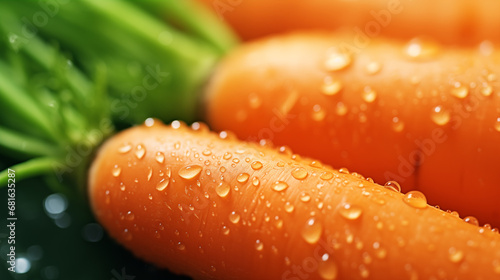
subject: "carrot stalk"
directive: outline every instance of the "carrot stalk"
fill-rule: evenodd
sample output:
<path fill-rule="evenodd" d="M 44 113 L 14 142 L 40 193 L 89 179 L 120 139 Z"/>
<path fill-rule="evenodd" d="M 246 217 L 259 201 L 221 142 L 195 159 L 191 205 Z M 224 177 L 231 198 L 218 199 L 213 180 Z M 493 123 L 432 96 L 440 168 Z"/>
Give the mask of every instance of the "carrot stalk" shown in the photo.
<path fill-rule="evenodd" d="M 2 127 L 0 127 L 0 146 L 3 148 L 13 152 L 19 156 L 44 156 L 53 155 L 57 153 L 57 148 L 52 144 L 47 143 L 39 139 L 34 138 L 30 136 Z"/>
<path fill-rule="evenodd" d="M 51 157 L 37 157 L 12 166 L 8 169 L 14 170 L 16 173 L 16 180 L 21 181 L 33 177 L 43 175 L 49 173 L 54 170 L 54 165 L 61 164 L 59 159 Z M 0 189 L 7 186 L 9 170 L 6 169 L 0 172 Z"/>
<path fill-rule="evenodd" d="M 335 170 L 316 161 L 299 157 L 285 147 L 278 149 L 240 141 L 225 132 L 214 134 L 196 122 L 193 130 L 178 122 L 168 126 L 149 120 L 145 125 L 129 129 L 108 140 L 100 149 L 91 167 L 89 175 L 89 197 L 95 216 L 112 237 L 139 257 L 176 273 L 189 275 L 195 279 L 382 279 L 496 279 L 500 272 L 500 235 L 487 228 L 482 228 L 428 205 L 423 194 L 419 192 L 399 193 L 395 183 L 388 187 L 378 185 L 356 173 L 350 173 L 345 169 Z"/>

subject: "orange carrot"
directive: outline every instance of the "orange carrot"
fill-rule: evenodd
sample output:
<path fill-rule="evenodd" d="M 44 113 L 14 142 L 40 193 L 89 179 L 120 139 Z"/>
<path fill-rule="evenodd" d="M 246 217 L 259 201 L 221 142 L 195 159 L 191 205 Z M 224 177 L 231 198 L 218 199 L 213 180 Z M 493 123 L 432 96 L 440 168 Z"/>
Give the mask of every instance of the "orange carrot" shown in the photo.
<path fill-rule="evenodd" d="M 229 23 L 242 38 L 246 40 L 258 38 L 267 35 L 280 33 L 300 29 L 326 29 L 333 30 L 342 27 L 354 30 L 358 37 L 374 38 L 383 35 L 403 39 L 409 39 L 416 36 L 426 36 L 445 43 L 476 44 L 484 40 L 500 41 L 500 35 L 496 27 L 500 25 L 500 2 L 493 0 L 443 0 L 439 1 L 427 0 L 412 1 L 408 0 L 353 0 L 349 1 L 341 0 L 290 0 L 284 1 L 276 0 L 256 1 L 234 0 L 200 0 L 222 19 Z"/>
<path fill-rule="evenodd" d="M 384 188 L 357 174 L 322 166 L 319 162 L 301 158 L 285 148 L 276 149 L 240 141 L 227 133 L 213 134 L 196 122 L 193 130 L 176 121 L 169 126 L 148 120 L 145 125 L 129 129 L 108 140 L 101 148 L 94 161 L 89 174 L 89 192 L 91 204 L 98 220 L 116 240 L 141 258 L 180 274 L 185 274 L 197 279 L 468 279 L 496 279 L 500 277 L 500 235 L 488 229 L 469 224 L 453 215 L 427 205 L 421 192 L 410 192 L 405 195 L 398 192 L 396 183 Z"/>
<path fill-rule="evenodd" d="M 489 221 L 500 227 L 500 211 L 498 206 L 500 174 L 497 169 L 500 164 L 500 87 L 497 76 L 500 72 L 500 53 L 484 45 L 479 49 L 459 48 L 443 49 L 435 43 L 415 40 L 403 43 L 381 39 L 359 48 L 344 35 L 327 33 L 305 34 L 301 33 L 261 40 L 241 47 L 226 58 L 212 78 L 206 97 L 208 123 L 216 130 L 231 130 L 242 139 L 253 140 L 267 139 L 278 145 L 288 145 L 298 153 L 316 158 L 336 167 L 346 167 L 374 178 L 377 183 L 395 180 L 401 183 L 404 191 L 417 188 L 428 195 L 430 203 L 457 210 L 462 214 L 475 216 L 482 222 Z"/>

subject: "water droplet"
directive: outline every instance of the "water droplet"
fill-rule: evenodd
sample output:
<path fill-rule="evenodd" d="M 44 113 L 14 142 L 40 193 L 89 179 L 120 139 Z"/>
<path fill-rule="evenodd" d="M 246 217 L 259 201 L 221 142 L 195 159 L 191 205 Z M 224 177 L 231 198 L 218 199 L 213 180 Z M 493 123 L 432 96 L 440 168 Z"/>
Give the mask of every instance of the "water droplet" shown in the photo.
<path fill-rule="evenodd" d="M 370 103 L 374 102 L 375 101 L 377 97 L 377 93 L 370 87 L 369 86 L 365 86 L 363 91 L 362 93 L 362 97 L 365 102 Z"/>
<path fill-rule="evenodd" d="M 231 229 L 226 226 L 223 226 L 222 229 L 222 233 L 227 236 L 228 234 L 229 236 L 230 230 Z"/>
<path fill-rule="evenodd" d="M 327 172 L 325 172 L 320 175 L 320 179 L 325 180 L 329 180 L 333 178 L 333 173 L 331 172 L 325 171 Z"/>
<path fill-rule="evenodd" d="M 336 51 L 330 53 L 325 61 L 324 66 L 327 71 L 336 71 L 341 70 L 345 68 L 350 65 L 352 61 L 350 56 L 347 54 L 343 54 Z"/>
<path fill-rule="evenodd" d="M 492 92 L 493 94 L 493 90 L 492 86 L 491 86 L 487 84 L 483 84 L 483 86 L 480 91 L 481 91 L 481 94 L 486 97 L 491 96 Z"/>
<path fill-rule="evenodd" d="M 479 226 L 479 222 L 478 222 L 477 218 L 476 218 L 472 216 L 468 216 L 464 218 L 464 221 L 470 224 L 475 226 Z"/>
<path fill-rule="evenodd" d="M 338 269 L 337 265 L 329 254 L 326 253 L 322 255 L 321 260 L 318 265 L 318 273 L 322 279 L 327 280 L 333 280 L 337 279 L 338 273 Z"/>
<path fill-rule="evenodd" d="M 311 198 L 310 195 L 304 192 L 302 192 L 300 196 L 300 200 L 303 202 L 309 202 Z"/>
<path fill-rule="evenodd" d="M 118 152 L 123 154 L 127 153 L 132 149 L 132 145 L 127 143 L 124 143 L 123 146 L 121 146 L 118 150 Z"/>
<path fill-rule="evenodd" d="M 291 173 L 294 178 L 298 180 L 302 180 L 306 178 L 308 176 L 308 172 L 303 168 L 301 167 L 297 167 L 299 168 L 294 169 Z"/>
<path fill-rule="evenodd" d="M 311 114 L 312 119 L 315 121 L 323 121 L 326 116 L 326 111 L 319 105 L 317 104 L 313 106 L 313 110 Z"/>
<path fill-rule="evenodd" d="M 133 237 L 131 232 L 127 229 L 124 229 L 122 233 L 122 235 L 125 241 L 129 241 L 132 240 Z"/>
<path fill-rule="evenodd" d="M 380 63 L 373 61 L 369 63 L 368 63 L 365 68 L 366 72 L 370 75 L 373 75 L 379 73 L 381 69 L 382 65 Z"/>
<path fill-rule="evenodd" d="M 161 152 L 157 152 L 155 158 L 156 161 L 161 164 L 164 162 L 165 157 L 163 153 Z"/>
<path fill-rule="evenodd" d="M 423 59 L 430 58 L 434 56 L 440 51 L 440 47 L 434 43 L 429 41 L 424 41 L 420 39 L 417 38 L 410 41 L 406 46 L 405 52 L 409 57 L 414 59 L 418 58 Z"/>
<path fill-rule="evenodd" d="M 427 206 L 427 202 L 426 198 L 424 194 L 418 191 L 410 191 L 403 197 L 403 201 L 410 206 L 419 209 L 425 209 Z"/>
<path fill-rule="evenodd" d="M 212 154 L 211 150 L 205 149 L 207 150 L 205 150 L 201 153 L 205 156 L 210 156 Z"/>
<path fill-rule="evenodd" d="M 241 183 L 245 183 L 247 182 L 249 178 L 249 174 L 245 173 L 242 173 L 237 176 L 237 181 Z"/>
<path fill-rule="evenodd" d="M 462 99 L 468 96 L 469 92 L 468 88 L 464 86 L 461 86 L 458 82 L 457 86 L 456 86 L 451 90 L 451 94 L 456 97 L 460 99 Z"/>
<path fill-rule="evenodd" d="M 395 181 L 389 181 L 385 183 L 384 186 L 386 189 L 397 192 L 401 192 L 401 188 L 399 184 Z"/>
<path fill-rule="evenodd" d="M 187 180 L 189 180 L 193 179 L 198 176 L 201 172 L 203 168 L 201 166 L 197 165 L 189 165 L 182 168 L 178 171 L 178 175 L 183 178 Z"/>
<path fill-rule="evenodd" d="M 140 144 L 136 146 L 136 149 L 135 154 L 138 159 L 142 159 L 144 156 L 146 152 L 146 149 L 142 146 L 144 145 Z"/>
<path fill-rule="evenodd" d="M 219 168 L 220 172 L 222 173 L 226 172 L 226 168 L 223 166 Z"/>
<path fill-rule="evenodd" d="M 118 177 L 121 173 L 121 168 L 117 165 L 115 165 L 112 170 L 112 173 L 113 177 Z"/>
<path fill-rule="evenodd" d="M 339 93 L 343 86 L 341 81 L 339 79 L 335 79 L 329 76 L 328 76 L 324 78 L 323 84 L 321 88 L 321 90 L 324 95 L 331 96 L 335 95 L 338 93 Z"/>
<path fill-rule="evenodd" d="M 259 161 L 255 161 L 251 163 L 251 165 L 252 169 L 257 170 L 261 169 L 263 166 L 263 164 Z"/>
<path fill-rule="evenodd" d="M 174 145 L 174 149 L 179 150 L 181 146 L 180 142 L 175 142 Z"/>
<path fill-rule="evenodd" d="M 289 202 L 286 202 L 284 206 L 284 210 L 288 213 L 290 213 L 294 211 L 294 205 Z"/>
<path fill-rule="evenodd" d="M 216 192 L 218 196 L 222 198 L 227 197 L 230 192 L 230 188 L 231 189 L 229 184 L 223 181 L 216 187 Z"/>
<path fill-rule="evenodd" d="M 306 224 L 301 233 L 303 238 L 307 243 L 312 244 L 316 244 L 319 240 L 322 234 L 323 227 L 322 227 L 321 223 L 317 222 L 315 218 L 311 218 L 307 220 Z"/>
<path fill-rule="evenodd" d="M 153 169 L 151 168 L 149 168 L 148 176 L 147 177 L 147 181 L 149 182 L 150 181 L 153 174 Z"/>
<path fill-rule="evenodd" d="M 260 240 L 256 240 L 255 247 L 256 250 L 258 251 L 262 251 L 264 247 L 264 245 Z"/>
<path fill-rule="evenodd" d="M 392 128 L 395 132 L 399 132 L 403 131 L 403 130 L 405 126 L 404 122 L 399 119 L 398 117 L 394 117 L 392 120 Z"/>
<path fill-rule="evenodd" d="M 346 115 L 348 110 L 346 105 L 342 102 L 338 102 L 336 105 L 336 107 L 335 111 L 338 116 L 342 116 Z"/>
<path fill-rule="evenodd" d="M 340 168 L 338 171 L 341 173 L 346 174 L 350 174 L 350 172 L 347 168 L 343 167 L 345 168 Z"/>
<path fill-rule="evenodd" d="M 252 185 L 256 187 L 259 186 L 260 182 L 260 180 L 256 177 L 254 177 L 252 181 Z"/>
<path fill-rule="evenodd" d="M 240 220 L 240 215 L 234 211 L 229 214 L 229 221 L 234 224 L 237 224 Z"/>
<path fill-rule="evenodd" d="M 133 221 L 135 217 L 135 215 L 130 211 L 128 211 L 125 217 L 127 219 L 125 220 L 132 221 Z"/>
<path fill-rule="evenodd" d="M 346 203 L 340 208 L 339 212 L 343 218 L 350 220 L 355 220 L 359 218 L 363 212 L 362 208 L 359 207 L 355 205 L 353 205 Z"/>
<path fill-rule="evenodd" d="M 281 181 L 277 181 L 272 187 L 273 190 L 279 192 L 283 191 L 288 188 L 288 184 L 285 182 Z"/>
<path fill-rule="evenodd" d="M 464 259 L 464 255 L 463 251 L 457 249 L 453 247 L 452 246 L 449 250 L 449 260 L 454 263 L 458 263 L 462 261 Z"/>
<path fill-rule="evenodd" d="M 223 155 L 223 159 L 228 160 L 232 157 L 232 153 L 228 152 L 227 152 Z"/>
<path fill-rule="evenodd" d="M 494 129 L 499 132 L 500 132 L 500 117 L 498 117 L 495 122 L 494 125 Z"/>
<path fill-rule="evenodd" d="M 253 93 L 249 95 L 249 104 L 250 108 L 255 109 L 259 108 L 261 106 L 262 102 L 262 101 L 258 95 L 254 93 Z"/>
<path fill-rule="evenodd" d="M 185 245 L 183 243 L 179 242 L 178 242 L 176 246 L 178 250 L 182 251 L 186 249 Z"/>
<path fill-rule="evenodd" d="M 170 180 L 170 178 L 168 177 L 164 178 L 162 178 L 158 183 L 156 187 L 156 188 L 158 191 L 162 191 L 166 189 L 169 184 Z"/>
<path fill-rule="evenodd" d="M 450 121 L 451 115 L 450 117 L 450 112 L 446 110 L 441 106 L 438 106 L 434 107 L 432 112 L 431 114 L 431 118 L 434 123 L 441 126 L 445 125 Z"/>

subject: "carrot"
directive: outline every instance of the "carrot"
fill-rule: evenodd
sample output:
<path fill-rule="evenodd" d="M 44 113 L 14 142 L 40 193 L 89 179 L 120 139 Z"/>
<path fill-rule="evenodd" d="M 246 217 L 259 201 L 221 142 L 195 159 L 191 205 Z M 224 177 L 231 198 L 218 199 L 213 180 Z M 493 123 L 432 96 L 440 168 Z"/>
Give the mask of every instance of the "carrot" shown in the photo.
<path fill-rule="evenodd" d="M 444 50 L 436 43 L 414 40 L 405 43 L 380 39 L 359 49 L 343 34 L 318 33 L 314 34 L 297 33 L 262 40 L 247 44 L 231 54 L 222 62 L 213 77 L 206 93 L 207 120 L 214 130 L 231 130 L 242 139 L 251 140 L 267 139 L 278 145 L 288 145 L 298 153 L 316 158 L 337 167 L 345 167 L 374 178 L 379 184 L 393 179 L 400 183 L 404 191 L 418 188 L 428 195 L 430 203 L 487 221 L 500 227 L 500 218 L 498 204 L 500 175 L 497 171 L 500 161 L 500 85 L 496 77 L 500 71 L 500 52 L 485 48 L 451 48 Z"/>
<path fill-rule="evenodd" d="M 320 0 L 303 1 L 299 0 L 282 1 L 276 0 L 260 1 L 226 0 L 200 0 L 205 4 L 220 18 L 229 23 L 244 40 L 256 39 L 263 36 L 301 29 L 326 29 L 333 30 L 342 27 L 355 31 L 356 36 L 371 39 L 381 35 L 404 39 L 409 39 L 415 36 L 427 36 L 444 43 L 455 44 L 476 44 L 484 40 L 500 41 L 500 36 L 496 29 L 500 22 L 500 2 L 492 0 L 462 0 L 458 1 L 450 0 L 439 1 L 425 0 L 416 1 L 406 0 L 372 0 L 368 1 Z"/>
<path fill-rule="evenodd" d="M 208 131 L 204 125 L 195 122 L 193 129 L 174 121 L 170 127 L 148 119 L 145 125 L 129 129 L 108 140 L 100 149 L 91 167 L 89 175 L 89 196 L 94 213 L 99 221 L 117 241 L 141 258 L 177 273 L 189 275 L 195 279 L 480 279 L 495 279 L 500 277 L 500 235 L 488 229 L 467 223 L 453 215 L 429 206 L 420 192 L 398 193 L 396 182 L 385 188 L 358 174 L 323 166 L 317 161 L 302 158 L 283 147 L 279 149 L 243 142 L 223 131 L 218 135 Z"/>

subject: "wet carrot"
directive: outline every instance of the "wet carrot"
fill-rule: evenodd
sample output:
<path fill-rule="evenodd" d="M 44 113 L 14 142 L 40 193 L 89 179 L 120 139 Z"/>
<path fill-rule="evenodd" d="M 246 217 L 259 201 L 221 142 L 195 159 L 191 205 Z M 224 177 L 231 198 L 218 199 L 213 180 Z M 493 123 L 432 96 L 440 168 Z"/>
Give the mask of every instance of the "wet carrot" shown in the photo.
<path fill-rule="evenodd" d="M 352 1 L 336 0 L 312 0 L 306 1 L 296 0 L 282 1 L 278 0 L 258 1 L 230 0 L 200 0 L 222 19 L 229 23 L 242 38 L 246 40 L 258 38 L 268 35 L 300 29 L 308 29 L 312 30 L 323 29 L 333 30 L 342 27 L 352 30 L 359 36 L 375 38 L 381 35 L 403 39 L 408 39 L 418 36 L 430 37 L 443 43 L 456 44 L 476 44 L 484 40 L 500 41 L 500 35 L 496 29 L 500 22 L 500 2 L 492 0 L 443 0 L 439 1 L 425 0 L 418 1 L 404 0 L 372 0 L 368 1 L 356 0 Z"/>
<path fill-rule="evenodd" d="M 100 149 L 90 170 L 89 179 L 90 201 L 97 219 L 115 239 L 139 257 L 177 273 L 189 275 L 195 279 L 471 279 L 494 279 L 500 277 L 500 235 L 488 229 L 476 226 L 426 204 L 425 198 L 420 192 L 399 193 L 396 184 L 384 187 L 344 169 L 334 170 L 317 162 L 295 155 L 287 148 L 276 149 L 240 141 L 224 131 L 218 135 L 209 131 L 202 125 L 195 123 L 192 129 L 176 121 L 168 126 L 149 120 L 145 125 L 129 129 L 108 140 Z"/>
<path fill-rule="evenodd" d="M 374 178 L 378 184 L 392 179 L 400 182 L 404 191 L 418 188 L 428 195 L 430 203 L 457 210 L 463 215 L 474 215 L 482 222 L 489 221 L 500 227 L 498 200 L 500 196 L 498 167 L 500 163 L 500 88 L 497 75 L 500 71 L 500 53 L 485 45 L 477 48 L 454 48 L 442 49 L 439 45 L 426 41 L 413 40 L 405 43 L 381 39 L 359 48 L 340 33 L 326 33 L 306 34 L 301 33 L 260 40 L 242 47 L 226 58 L 212 78 L 206 97 L 208 123 L 216 130 L 232 130 L 242 139 L 251 140 L 269 139 L 277 145 L 288 145 L 298 153 L 316 158 L 336 167 L 347 167 Z"/>

